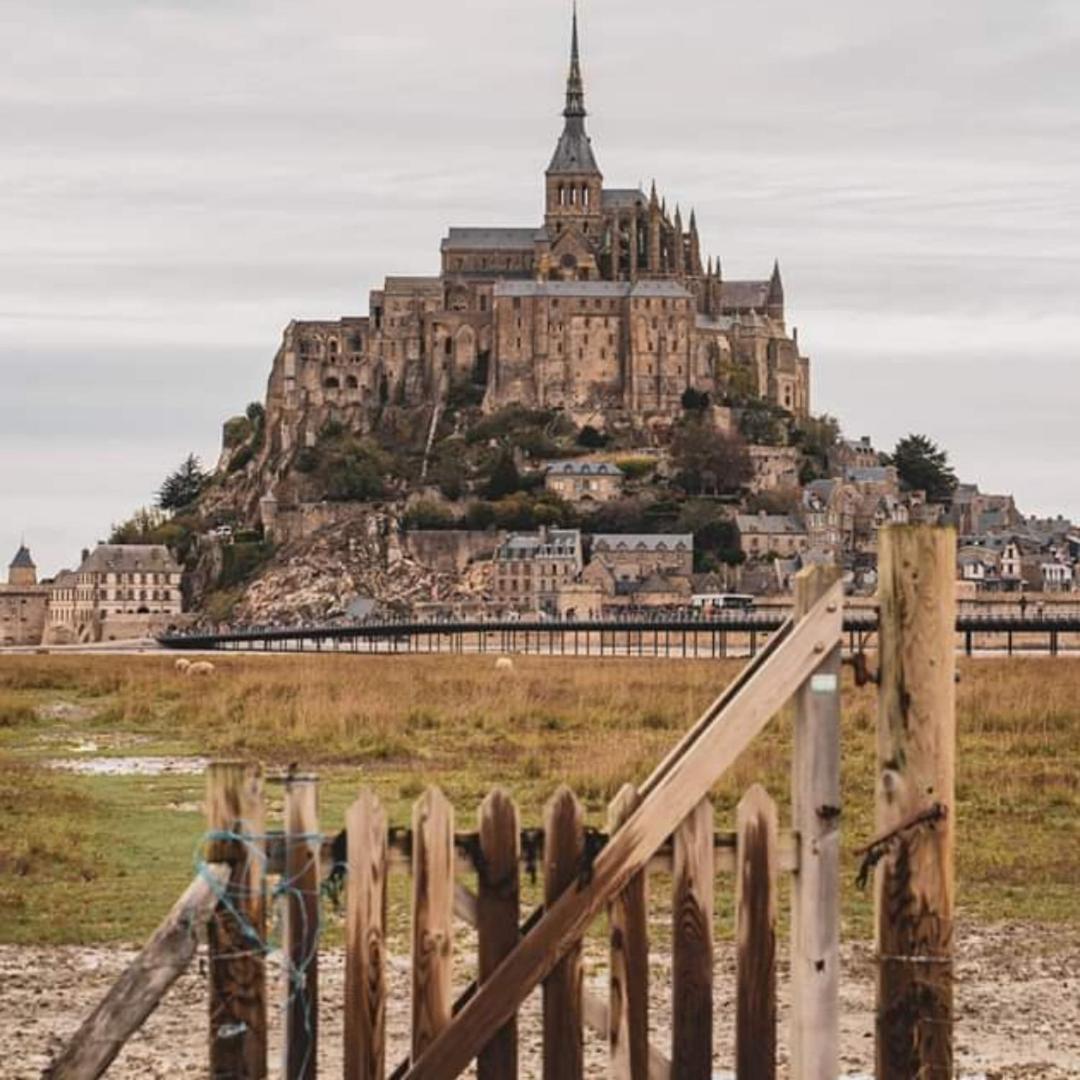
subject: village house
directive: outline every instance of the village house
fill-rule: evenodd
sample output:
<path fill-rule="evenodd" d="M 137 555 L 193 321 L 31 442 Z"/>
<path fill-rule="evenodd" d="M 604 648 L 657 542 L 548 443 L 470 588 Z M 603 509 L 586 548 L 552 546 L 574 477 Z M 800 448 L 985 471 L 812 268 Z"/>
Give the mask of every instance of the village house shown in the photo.
<path fill-rule="evenodd" d="M 559 587 L 576 579 L 583 569 L 583 550 L 580 530 L 541 527 L 537 533 L 513 533 L 498 547 L 493 560 L 493 591 L 496 604 L 518 610 L 556 612 Z"/>
<path fill-rule="evenodd" d="M 591 560 L 602 562 L 610 567 L 616 580 L 640 582 L 655 574 L 664 575 L 689 576 L 693 571 L 693 533 L 679 534 L 594 534 L 591 539 Z"/>
<path fill-rule="evenodd" d="M 758 445 L 749 445 L 747 449 L 753 470 L 753 474 L 748 486 L 752 493 L 782 489 L 797 489 L 799 485 L 800 451 L 795 447 Z"/>
<path fill-rule="evenodd" d="M 873 446 L 870 437 L 863 436 L 856 440 L 840 438 L 827 452 L 827 463 L 830 474 L 837 476 L 843 476 L 847 468 L 854 467 L 862 468 L 880 466 L 882 457 Z"/>
<path fill-rule="evenodd" d="M 792 515 L 769 514 L 763 511 L 757 514 L 736 514 L 736 525 L 739 536 L 740 549 L 748 559 L 763 558 L 769 556 L 789 557 L 808 550 L 811 545 L 807 529 Z"/>
<path fill-rule="evenodd" d="M 572 503 L 605 502 L 619 498 L 623 492 L 624 475 L 619 467 L 606 462 L 574 461 L 550 463 L 545 470 L 545 489 Z"/>
<path fill-rule="evenodd" d="M 9 566 L 7 584 L 0 584 L 0 646 L 39 645 L 44 631 L 49 590 L 47 586 L 38 583 L 36 566 L 27 547 L 23 544 L 19 548 Z"/>
<path fill-rule="evenodd" d="M 182 570 L 165 545 L 127 545 L 99 544 L 93 551 L 85 550 L 78 570 L 61 570 L 50 587 L 45 639 L 50 642 L 117 640 L 148 635 L 167 627 L 183 610 L 181 584 Z"/>

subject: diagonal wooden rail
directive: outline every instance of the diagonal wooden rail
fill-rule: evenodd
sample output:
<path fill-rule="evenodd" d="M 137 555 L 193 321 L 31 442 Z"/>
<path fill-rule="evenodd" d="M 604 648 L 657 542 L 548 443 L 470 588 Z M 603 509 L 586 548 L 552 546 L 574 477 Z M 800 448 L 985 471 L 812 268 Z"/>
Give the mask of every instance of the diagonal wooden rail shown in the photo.
<path fill-rule="evenodd" d="M 666 759 L 657 770 L 661 775 L 595 861 L 591 877 L 567 888 L 450 1022 L 416 1059 L 405 1076 L 410 1080 L 448 1080 L 459 1075 L 538 984 L 582 937 L 592 921 L 644 865 L 767 723 L 819 665 L 823 656 L 840 641 L 842 632 L 842 590 L 838 584 L 830 589 L 770 652 L 768 659 L 744 680 L 709 721 L 703 718 L 690 734 L 684 751 L 676 760 Z"/>
<path fill-rule="evenodd" d="M 765 666 L 793 631 L 796 622 L 789 618 L 784 621 L 777 630 L 708 707 L 694 724 L 660 762 L 639 788 L 639 800 L 644 798 L 661 782 L 734 698 Z M 608 1034 L 608 1011 L 606 1003 L 596 1000 L 587 989 L 584 993 L 584 1017 L 587 1024 L 606 1038 Z M 475 897 L 459 884 L 455 894 L 455 914 L 475 927 Z M 649 1059 L 651 1080 L 666 1080 L 670 1070 L 670 1062 L 662 1052 L 650 1045 Z M 455 1017 L 475 995 L 479 984 L 474 979 L 454 1002 L 453 1010 Z M 545 909 L 541 906 L 534 909 L 519 929 L 522 937 L 532 931 L 542 916 Z M 390 1080 L 402 1080 L 408 1073 L 411 1061 L 405 1057 L 390 1074 Z"/>

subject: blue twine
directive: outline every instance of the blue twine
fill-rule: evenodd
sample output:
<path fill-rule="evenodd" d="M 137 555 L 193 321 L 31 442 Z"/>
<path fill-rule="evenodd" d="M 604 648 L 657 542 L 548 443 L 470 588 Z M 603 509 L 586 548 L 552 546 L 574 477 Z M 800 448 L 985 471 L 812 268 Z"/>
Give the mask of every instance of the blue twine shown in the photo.
<path fill-rule="evenodd" d="M 321 904 L 317 906 L 317 920 L 309 952 L 294 962 L 283 947 L 284 922 L 279 901 L 294 898 L 299 901 L 311 891 L 299 887 L 299 879 L 309 868 L 310 860 L 303 866 L 299 874 L 291 878 L 282 875 L 270 892 L 270 902 L 273 913 L 271 928 L 264 937 L 238 906 L 238 902 L 255 894 L 242 887 L 237 889 L 229 878 L 223 881 L 210 873 L 205 854 L 206 845 L 212 841 L 223 841 L 241 845 L 247 860 L 253 859 L 261 865 L 260 883 L 265 883 L 267 835 L 246 831 L 241 819 L 238 830 L 208 830 L 197 844 L 194 857 L 196 874 L 204 879 L 215 895 L 217 904 L 227 912 L 250 949 L 232 955 L 245 956 L 254 953 L 264 958 L 275 948 L 280 952 L 288 990 L 280 1009 L 287 1012 L 298 999 L 302 1001 L 305 1032 L 308 1036 L 308 1055 L 313 1045 L 314 1016 L 310 1000 L 304 989 L 309 971 L 315 961 L 325 925 Z M 318 861 L 323 839 L 322 833 L 288 834 L 288 843 L 308 843 L 314 848 L 309 858 Z M 230 1038 L 243 1033 L 244 1024 L 227 1024 L 218 1029 L 217 1038 Z M 296 908 L 300 913 L 299 940 L 307 940 L 308 929 L 306 905 L 298 902 Z M 335 863 L 334 870 L 337 882 L 345 871 L 345 864 Z M 335 885 L 325 891 L 330 895 L 339 887 Z M 302 1068 L 307 1068 L 306 1056 Z"/>

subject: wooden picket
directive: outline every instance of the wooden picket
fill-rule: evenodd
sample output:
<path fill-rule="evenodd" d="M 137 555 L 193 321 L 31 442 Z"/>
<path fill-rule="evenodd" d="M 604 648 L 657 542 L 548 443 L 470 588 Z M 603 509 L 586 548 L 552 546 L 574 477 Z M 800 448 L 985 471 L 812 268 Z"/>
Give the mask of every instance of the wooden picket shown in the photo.
<path fill-rule="evenodd" d="M 319 835 L 316 778 L 291 772 L 285 779 L 284 829 L 275 835 L 266 830 L 261 770 L 231 761 L 208 769 L 208 865 L 145 951 L 167 972 L 149 990 L 142 956 L 83 1026 L 52 1075 L 71 1080 L 100 1076 L 133 1027 L 117 1011 L 124 1006 L 145 1017 L 194 950 L 176 911 L 209 919 L 210 1073 L 262 1080 L 266 1067 L 265 878 L 280 877 L 286 970 L 284 1073 L 286 1080 L 315 1080 L 318 1054 L 318 946 L 322 868 L 345 872 L 345 1080 L 448 1080 L 476 1058 L 479 1080 L 511 1080 L 519 1075 L 517 1009 L 531 989 L 542 986 L 542 1069 L 545 1080 L 576 1080 L 584 1075 L 584 1025 L 607 1040 L 611 1075 L 619 1080 L 707 1079 L 713 1072 L 713 1025 L 734 1025 L 738 1080 L 775 1077 L 777 1054 L 777 877 L 792 873 L 792 1075 L 807 1080 L 837 1075 L 839 940 L 839 678 L 842 593 L 834 574 L 814 569 L 799 575 L 796 616 L 717 700 L 639 788 L 626 785 L 608 806 L 607 836 L 586 832 L 583 807 L 572 790 L 560 786 L 544 808 L 542 835 L 543 906 L 520 925 L 520 867 L 527 850 L 536 851 L 537 829 L 522 833 L 517 806 L 504 790 L 492 789 L 477 810 L 477 833 L 454 834 L 454 810 L 439 788 L 429 787 L 414 804 L 411 830 L 389 829 L 386 810 L 372 791 L 363 789 L 345 813 L 345 831 L 333 840 Z M 905 612 L 932 605 L 932 587 L 917 573 L 922 551 L 945 567 L 949 551 L 903 536 L 885 542 L 883 566 L 890 571 L 887 643 L 879 749 L 883 771 L 899 760 L 939 799 L 928 809 L 891 775 L 882 804 L 878 904 L 881 961 L 878 1054 L 879 1077 L 899 1076 L 917 1060 L 929 1075 L 943 1075 L 951 1060 L 950 941 L 943 937 L 914 944 L 912 928 L 898 924 L 881 898 L 898 891 L 894 852 L 904 850 L 922 877 L 903 881 L 951 928 L 952 699 L 932 644 L 911 641 Z M 793 830 L 780 831 L 774 799 L 755 784 L 738 805 L 734 832 L 715 829 L 709 793 L 719 777 L 789 698 L 795 703 L 791 807 Z M 388 878 L 404 868 L 412 872 L 410 1053 L 392 1072 L 387 1061 Z M 648 876 L 655 871 L 671 874 L 671 1055 L 649 1038 Z M 714 896 L 718 871 L 735 873 L 735 1015 L 714 1014 Z M 583 986 L 583 934 L 604 911 L 609 915 L 607 1000 Z M 452 990 L 453 917 L 477 927 L 477 980 L 454 1002 Z M 918 947 L 935 966 L 932 1016 L 921 1016 L 910 970 Z M 895 693 L 899 670 L 926 686 L 926 704 Z M 947 604 L 926 619 L 948 629 Z M 907 835 L 922 822 L 931 822 L 929 840 Z"/>

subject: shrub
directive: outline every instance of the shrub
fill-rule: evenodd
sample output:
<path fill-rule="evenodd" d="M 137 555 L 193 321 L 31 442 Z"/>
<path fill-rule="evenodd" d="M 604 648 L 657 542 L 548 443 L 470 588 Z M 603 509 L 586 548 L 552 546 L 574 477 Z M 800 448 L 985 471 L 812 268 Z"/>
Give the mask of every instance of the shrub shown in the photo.
<path fill-rule="evenodd" d="M 238 471 L 250 463 L 254 455 L 254 451 L 250 445 L 243 445 L 231 456 L 228 466 L 228 471 L 230 474 Z"/>
<path fill-rule="evenodd" d="M 235 416 L 226 421 L 223 426 L 223 448 L 230 449 L 239 446 L 249 438 L 252 432 L 252 423 L 246 416 Z"/>
<path fill-rule="evenodd" d="M 628 457 L 618 459 L 615 463 L 624 474 L 627 479 L 634 480 L 642 479 L 655 471 L 658 463 L 655 459 L 648 457 Z"/>
<path fill-rule="evenodd" d="M 304 446 L 298 452 L 295 459 L 294 466 L 296 470 L 302 473 L 307 474 L 315 472 L 320 463 L 320 456 L 315 447 Z"/>
<path fill-rule="evenodd" d="M 450 509 L 432 500 L 424 500 L 416 503 L 407 510 L 403 519 L 404 527 L 408 530 L 435 529 L 449 529 L 456 528 L 459 523 Z"/>
<path fill-rule="evenodd" d="M 576 440 L 578 445 L 585 448 L 596 449 L 600 449 L 607 445 L 608 441 L 608 437 L 593 426 L 587 424 L 582 427 L 577 436 Z"/>

